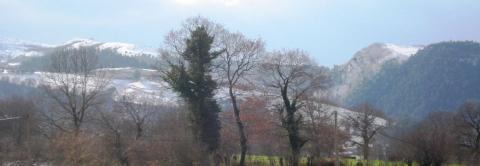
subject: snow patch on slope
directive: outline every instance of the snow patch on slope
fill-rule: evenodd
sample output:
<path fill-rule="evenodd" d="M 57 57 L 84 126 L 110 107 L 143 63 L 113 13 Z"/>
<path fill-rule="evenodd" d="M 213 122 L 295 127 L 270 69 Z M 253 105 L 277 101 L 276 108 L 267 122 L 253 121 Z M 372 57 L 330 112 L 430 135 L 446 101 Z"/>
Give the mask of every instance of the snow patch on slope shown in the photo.
<path fill-rule="evenodd" d="M 70 40 L 63 44 L 63 46 L 71 46 L 73 48 L 77 49 L 81 47 L 92 46 L 100 43 L 98 42 L 97 42 L 91 39 L 76 38 L 71 40 Z"/>
<path fill-rule="evenodd" d="M 155 55 L 154 51 L 151 51 L 143 49 L 137 47 L 133 44 L 128 43 L 116 42 L 101 42 L 95 41 L 91 39 L 86 39 L 79 38 L 68 41 L 62 45 L 64 46 L 69 46 L 74 48 L 77 49 L 80 47 L 89 47 L 93 46 L 98 45 L 97 48 L 100 50 L 109 50 L 107 49 L 113 50 L 122 55 L 129 56 L 136 56 L 145 54 L 154 55 Z"/>
<path fill-rule="evenodd" d="M 133 56 L 145 54 L 151 54 L 153 55 L 154 53 L 147 51 L 146 51 L 142 49 L 136 48 L 136 46 L 132 44 L 116 42 L 106 42 L 108 43 L 104 43 L 99 46 L 99 49 L 103 50 L 106 49 L 111 49 L 115 50 L 120 54 L 126 55 L 129 56 Z"/>
<path fill-rule="evenodd" d="M 167 83 L 161 80 L 151 79 L 147 79 L 148 77 L 137 80 L 138 79 L 128 79 L 122 76 L 118 77 L 114 76 L 116 74 L 109 74 L 113 76 L 108 87 L 110 88 L 114 88 L 114 99 L 118 99 L 125 95 L 130 95 L 138 97 L 139 100 L 146 99 L 155 99 L 160 104 L 178 105 L 180 100 L 177 93 L 173 92 L 168 86 Z M 51 76 L 58 73 L 39 72 L 18 74 L 5 72 L 6 73 L 0 73 L 0 79 L 5 80 L 11 83 L 18 84 L 24 84 L 29 86 L 36 87 L 43 84 L 54 86 L 52 82 L 49 82 L 46 76 Z M 216 92 L 215 97 L 220 103 L 225 103 L 229 102 L 229 97 L 228 88 L 224 87 L 219 87 Z M 238 90 L 239 97 L 240 100 L 245 97 L 253 93 L 258 95 L 259 92 L 249 92 L 241 90 Z M 145 71 L 142 69 L 133 69 L 123 68 L 123 70 L 140 70 Z M 113 70 L 101 70 L 108 72 L 115 71 Z M 136 102 L 143 102 L 141 101 L 133 101 Z"/>
<path fill-rule="evenodd" d="M 4 63 L 16 57 L 21 56 L 39 56 L 43 55 L 42 53 L 38 52 L 38 49 L 43 48 L 49 48 L 53 47 L 52 45 L 42 44 L 13 39 L 7 38 L 0 38 L 0 62 Z"/>
<path fill-rule="evenodd" d="M 360 85 L 364 82 L 372 78 L 380 71 L 386 62 L 402 63 L 415 54 L 419 50 L 423 47 L 408 46 L 404 46 L 392 44 L 379 43 L 375 43 L 357 52 L 353 57 L 353 58 L 343 65 L 335 66 L 334 71 L 337 83 L 337 85 L 332 88 L 331 92 L 335 99 L 341 104 L 347 96 L 351 93 Z"/>
<path fill-rule="evenodd" d="M 415 54 L 423 47 L 407 46 L 397 45 L 389 43 L 387 43 L 383 45 L 385 45 L 385 48 L 389 49 L 393 52 L 399 54 L 409 56 L 411 56 Z"/>

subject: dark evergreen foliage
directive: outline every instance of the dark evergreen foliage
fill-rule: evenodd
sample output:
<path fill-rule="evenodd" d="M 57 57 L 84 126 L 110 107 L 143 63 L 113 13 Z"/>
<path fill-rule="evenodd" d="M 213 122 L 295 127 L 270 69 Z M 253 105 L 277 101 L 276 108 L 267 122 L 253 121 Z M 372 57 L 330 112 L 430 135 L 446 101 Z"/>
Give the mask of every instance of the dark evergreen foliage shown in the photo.
<path fill-rule="evenodd" d="M 186 48 L 181 56 L 186 63 L 176 64 L 170 64 L 170 70 L 165 74 L 164 78 L 170 85 L 185 101 L 191 116 L 190 116 L 192 124 L 194 136 L 199 140 L 205 144 L 210 152 L 215 151 L 218 147 L 220 132 L 219 134 L 220 124 L 218 117 L 218 113 L 220 108 L 214 98 L 214 92 L 217 87 L 217 83 L 212 78 L 210 74 L 212 65 L 212 60 L 218 57 L 222 52 L 212 52 L 211 47 L 214 37 L 209 36 L 205 27 L 201 26 L 192 31 L 190 38 L 185 41 Z"/>

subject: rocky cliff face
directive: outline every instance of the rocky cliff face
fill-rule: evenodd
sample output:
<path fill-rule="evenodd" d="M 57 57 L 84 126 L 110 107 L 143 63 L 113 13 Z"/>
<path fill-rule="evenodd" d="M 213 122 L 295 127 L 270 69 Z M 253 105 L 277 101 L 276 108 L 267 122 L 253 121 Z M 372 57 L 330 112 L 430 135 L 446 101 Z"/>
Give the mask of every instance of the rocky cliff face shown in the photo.
<path fill-rule="evenodd" d="M 353 58 L 346 63 L 342 65 L 335 66 L 332 71 L 332 75 L 334 83 L 334 87 L 330 90 L 330 94 L 336 102 L 342 103 L 348 95 L 364 82 L 369 80 L 379 72 L 386 63 L 403 63 L 411 56 L 423 47 L 409 46 L 405 46 L 383 43 L 375 43 L 357 52 L 353 57 Z"/>

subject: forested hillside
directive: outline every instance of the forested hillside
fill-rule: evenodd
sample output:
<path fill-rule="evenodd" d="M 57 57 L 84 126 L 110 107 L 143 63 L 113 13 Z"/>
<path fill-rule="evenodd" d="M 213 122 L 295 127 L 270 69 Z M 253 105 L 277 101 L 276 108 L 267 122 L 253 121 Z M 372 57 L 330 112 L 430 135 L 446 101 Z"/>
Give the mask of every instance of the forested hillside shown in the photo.
<path fill-rule="evenodd" d="M 381 72 L 348 97 L 346 103 L 350 106 L 365 102 L 370 103 L 385 111 L 390 116 L 397 119 L 410 118 L 418 119 L 433 111 L 452 111 L 466 101 L 480 99 L 480 43 L 467 41 L 465 42 L 443 42 L 430 45 L 421 50 L 415 55 L 409 58 L 406 62 L 401 64 L 395 63 L 386 63 Z"/>

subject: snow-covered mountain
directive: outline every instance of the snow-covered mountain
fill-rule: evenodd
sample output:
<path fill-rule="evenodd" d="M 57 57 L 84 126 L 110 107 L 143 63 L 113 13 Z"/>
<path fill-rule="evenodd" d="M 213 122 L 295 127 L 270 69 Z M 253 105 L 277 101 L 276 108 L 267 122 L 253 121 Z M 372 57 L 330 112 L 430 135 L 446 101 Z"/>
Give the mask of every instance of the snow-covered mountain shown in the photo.
<path fill-rule="evenodd" d="M 423 48 L 419 46 L 404 46 L 387 43 L 375 43 L 361 50 L 354 54 L 353 58 L 346 63 L 341 65 L 335 66 L 333 69 L 332 74 L 334 81 L 334 86 L 331 90 L 331 94 L 336 101 L 342 103 L 345 97 L 349 95 L 352 91 L 364 82 L 370 79 L 378 73 L 385 64 L 392 63 L 402 63 L 407 60 L 411 56 L 413 55 L 419 50 Z"/>
<path fill-rule="evenodd" d="M 141 48 L 133 44 L 118 42 L 102 42 L 89 39 L 73 39 L 60 44 L 46 44 L 10 39 L 0 38 L 0 72 L 4 71 L 4 69 L 15 71 L 30 72 L 45 70 L 50 61 L 50 57 L 54 49 L 60 48 L 73 49 L 77 49 L 81 47 L 85 47 L 89 49 L 97 50 L 99 57 L 98 66 L 105 67 L 126 67 L 149 68 L 156 62 L 158 56 L 154 48 Z"/>
<path fill-rule="evenodd" d="M 480 83 L 480 43 L 472 41 L 448 41 L 427 45 L 406 61 L 400 64 L 386 66 L 369 81 L 364 83 L 348 96 L 342 104 L 352 106 L 367 102 L 380 110 L 384 110 L 386 115 L 402 120 L 420 120 L 432 111 L 453 111 L 458 109 L 460 105 L 468 101 L 476 101 L 480 100 L 480 88 L 477 87 Z"/>
<path fill-rule="evenodd" d="M 2 63 L 4 65 L 11 63 L 21 63 L 26 60 L 30 57 L 38 56 L 42 56 L 46 54 L 50 51 L 56 48 L 71 48 L 73 49 L 81 47 L 92 47 L 99 51 L 109 50 L 114 52 L 119 55 L 123 56 L 127 56 L 131 57 L 144 55 L 153 56 L 157 55 L 153 49 L 147 49 L 138 47 L 133 44 L 117 42 L 101 42 L 90 39 L 85 39 L 79 38 L 70 40 L 61 44 L 47 44 L 4 38 L 0 38 L 0 67 Z"/>
<path fill-rule="evenodd" d="M 153 50 L 149 50 L 144 48 L 140 48 L 134 45 L 134 44 L 118 42 L 101 42 L 90 39 L 85 39 L 80 38 L 76 39 L 73 39 L 63 44 L 56 46 L 59 47 L 68 47 L 72 48 L 87 47 L 95 47 L 99 50 L 114 50 L 119 54 L 126 56 L 136 56 L 145 54 L 152 55 L 156 55 L 156 54 Z"/>
<path fill-rule="evenodd" d="M 17 57 L 22 56 L 30 57 L 31 56 L 38 56 L 42 55 L 45 50 L 53 48 L 55 46 L 44 44 L 42 44 L 30 42 L 19 40 L 14 39 L 0 38 L 0 62 L 1 62 L 5 63 Z"/>

